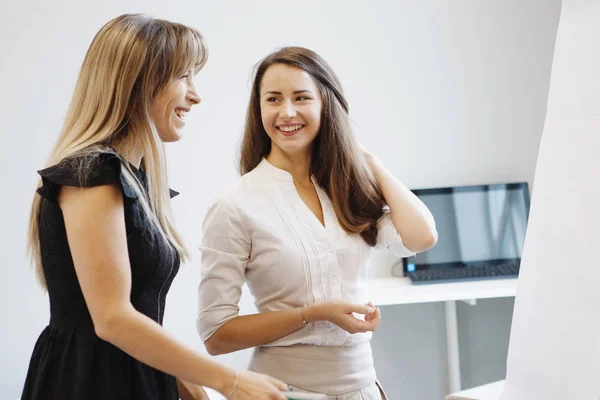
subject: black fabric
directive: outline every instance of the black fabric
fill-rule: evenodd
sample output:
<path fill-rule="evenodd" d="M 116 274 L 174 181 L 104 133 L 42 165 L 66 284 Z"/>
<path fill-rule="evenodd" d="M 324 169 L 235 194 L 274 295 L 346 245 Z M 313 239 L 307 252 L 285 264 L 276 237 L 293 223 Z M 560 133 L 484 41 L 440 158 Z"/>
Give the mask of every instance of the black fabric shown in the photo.
<path fill-rule="evenodd" d="M 110 150 L 92 158 L 88 156 L 73 157 L 49 168 L 39 171 L 44 185 L 37 190 L 41 196 L 39 233 L 42 263 L 50 300 L 50 323 L 42 332 L 33 351 L 21 399 L 68 400 L 82 399 L 173 400 L 178 398 L 175 378 L 140 362 L 111 344 L 97 337 L 77 279 L 67 240 L 63 216 L 56 199 L 62 185 L 87 187 L 117 183 L 122 190 L 125 208 L 125 218 L 132 280 L 131 301 L 135 309 L 162 325 L 167 292 L 179 268 L 180 260 L 172 246 L 161 239 L 143 212 L 135 192 L 125 179 L 123 169 L 128 167 L 147 190 L 146 175 Z M 78 171 L 85 164 L 87 172 L 83 177 Z"/>

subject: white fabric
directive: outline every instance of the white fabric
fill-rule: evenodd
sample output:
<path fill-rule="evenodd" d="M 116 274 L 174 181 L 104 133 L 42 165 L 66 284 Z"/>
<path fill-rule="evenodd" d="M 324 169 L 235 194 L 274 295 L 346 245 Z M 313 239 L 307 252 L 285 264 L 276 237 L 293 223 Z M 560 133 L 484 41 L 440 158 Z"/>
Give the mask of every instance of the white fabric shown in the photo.
<path fill-rule="evenodd" d="M 297 192 L 291 175 L 263 160 L 254 170 L 240 178 L 236 186 L 215 201 L 210 207 L 203 224 L 202 257 L 202 276 L 199 291 L 199 313 L 196 326 L 201 337 L 206 342 L 222 324 L 239 315 L 238 304 L 243 284 L 247 282 L 259 312 L 277 311 L 335 299 L 342 299 L 356 303 L 366 303 L 369 299 L 367 289 L 367 262 L 372 248 L 358 235 L 349 235 L 340 226 L 328 196 L 316 185 L 324 216 L 324 227 L 305 204 Z M 269 344 L 269 346 L 284 346 L 298 344 L 329 346 L 348 346 L 370 340 L 371 332 L 351 335 L 329 322 L 318 321 Z M 411 256 L 415 254 L 405 247 L 387 212 L 380 220 L 377 248 L 386 249 L 401 257 Z"/>
<path fill-rule="evenodd" d="M 369 341 L 353 346 L 341 346 L 337 347 L 301 345 L 272 347 L 261 346 L 255 347 L 248 367 L 250 370 L 269 375 L 279 379 L 298 390 L 335 396 L 355 394 L 373 385 L 376 381 L 376 373 L 374 367 L 371 347 Z"/>

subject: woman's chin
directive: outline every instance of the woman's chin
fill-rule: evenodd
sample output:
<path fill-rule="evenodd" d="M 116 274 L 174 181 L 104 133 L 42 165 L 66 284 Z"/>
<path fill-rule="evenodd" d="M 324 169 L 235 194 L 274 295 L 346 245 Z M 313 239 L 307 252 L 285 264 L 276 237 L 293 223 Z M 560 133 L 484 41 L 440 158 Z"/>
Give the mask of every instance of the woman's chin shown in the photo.
<path fill-rule="evenodd" d="M 284 153 L 292 155 L 301 154 L 305 153 L 310 151 L 311 147 L 311 143 L 300 143 L 298 142 L 294 143 L 290 142 L 276 144 Z"/>
<path fill-rule="evenodd" d="M 170 143 L 179 141 L 182 137 L 182 133 L 178 131 L 173 131 L 175 132 L 170 132 L 166 135 L 162 134 L 160 135 L 161 139 L 164 143 Z"/>

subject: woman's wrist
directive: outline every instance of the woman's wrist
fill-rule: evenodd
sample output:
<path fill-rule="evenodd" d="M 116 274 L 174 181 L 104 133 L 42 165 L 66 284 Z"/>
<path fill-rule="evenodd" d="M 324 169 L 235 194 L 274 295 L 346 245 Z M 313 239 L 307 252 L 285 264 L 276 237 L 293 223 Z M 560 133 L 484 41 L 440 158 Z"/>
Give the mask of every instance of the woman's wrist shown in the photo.
<path fill-rule="evenodd" d="M 227 396 L 226 397 L 227 400 L 232 400 L 235 395 L 236 390 L 238 385 L 239 380 L 239 376 L 240 376 L 239 372 L 236 372 L 235 379 L 231 390 Z"/>
<path fill-rule="evenodd" d="M 230 368 L 226 368 L 221 376 L 217 381 L 214 389 L 220 393 L 224 396 L 229 396 L 235 388 L 237 381 L 239 377 L 239 373 L 234 370 Z"/>
<path fill-rule="evenodd" d="M 302 314 L 304 318 L 304 321 L 311 323 L 316 321 L 323 320 L 325 319 L 323 314 L 322 307 L 318 304 L 311 304 L 313 305 L 303 307 L 303 311 Z"/>

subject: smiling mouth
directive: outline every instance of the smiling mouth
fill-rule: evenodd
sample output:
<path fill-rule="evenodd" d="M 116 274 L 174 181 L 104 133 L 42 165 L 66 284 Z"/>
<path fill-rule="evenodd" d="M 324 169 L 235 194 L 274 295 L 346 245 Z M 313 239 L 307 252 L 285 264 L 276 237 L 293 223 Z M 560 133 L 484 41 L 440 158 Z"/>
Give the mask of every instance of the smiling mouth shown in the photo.
<path fill-rule="evenodd" d="M 277 126 L 276 127 L 282 134 L 287 135 L 291 135 L 297 132 L 302 129 L 305 126 L 301 124 L 296 124 L 298 125 Z"/>
<path fill-rule="evenodd" d="M 187 110 L 179 108 L 178 108 L 174 110 L 174 111 L 176 115 L 180 120 L 184 122 L 186 116 Z"/>

